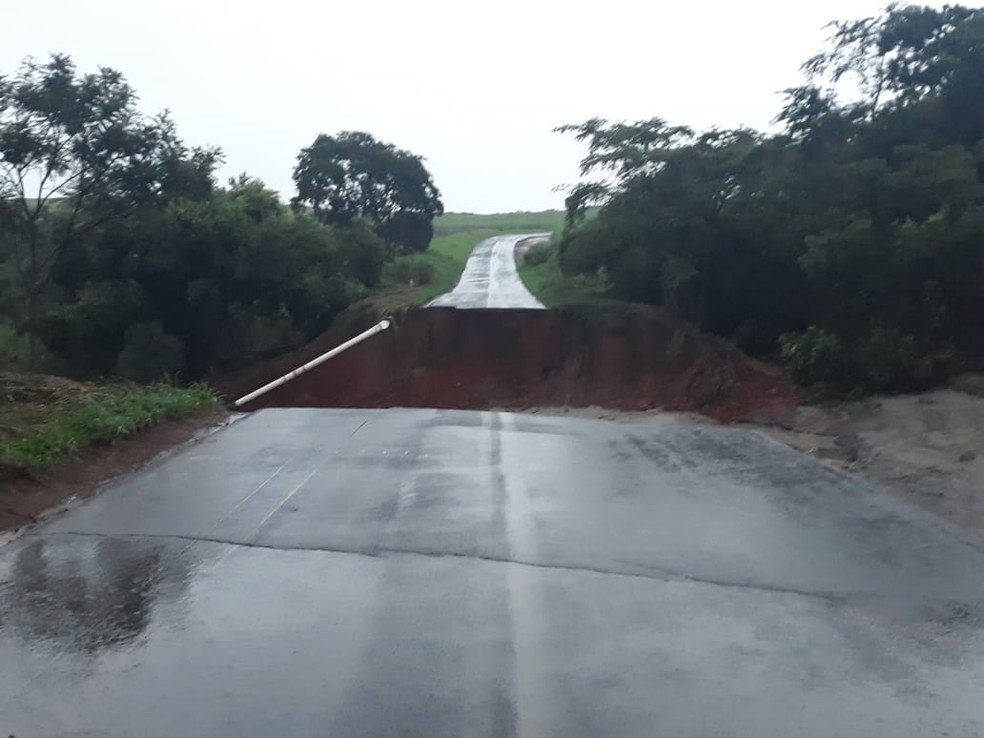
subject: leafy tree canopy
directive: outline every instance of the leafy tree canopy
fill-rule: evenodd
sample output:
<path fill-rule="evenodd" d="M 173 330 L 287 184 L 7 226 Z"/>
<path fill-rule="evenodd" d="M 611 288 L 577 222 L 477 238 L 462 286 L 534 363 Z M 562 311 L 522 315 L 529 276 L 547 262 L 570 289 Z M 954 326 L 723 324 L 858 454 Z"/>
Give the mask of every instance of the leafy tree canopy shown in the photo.
<path fill-rule="evenodd" d="M 567 273 L 605 273 L 617 297 L 656 303 L 682 318 L 735 339 L 752 352 L 785 358 L 803 381 L 828 379 L 844 386 L 892 389 L 923 385 L 958 366 L 962 358 L 984 356 L 984 97 L 984 10 L 961 7 L 892 6 L 879 16 L 833 24 L 829 46 L 804 64 L 805 84 L 789 90 L 777 119 L 785 129 L 774 136 L 743 129 L 699 134 L 656 118 L 630 123 L 596 119 L 558 129 L 588 144 L 580 170 L 588 179 L 570 190 L 567 227 L 561 245 L 560 264 Z M 583 219 L 589 205 L 601 206 L 597 219 Z"/>
<path fill-rule="evenodd" d="M 257 355 L 293 347 L 324 331 L 338 313 L 379 285 L 383 265 L 392 251 L 362 217 L 328 225 L 304 211 L 294 212 L 258 180 L 242 175 L 221 188 L 213 177 L 221 153 L 216 149 L 186 147 L 167 114 L 147 118 L 138 111 L 136 95 L 117 71 L 106 69 L 81 75 L 67 56 L 55 55 L 45 63 L 27 60 L 14 75 L 0 78 L 0 326 L 8 336 L 12 326 L 29 334 L 45 369 L 81 377 L 120 375 L 145 382 L 167 376 L 193 380 L 249 361 Z"/>
<path fill-rule="evenodd" d="M 440 195 L 420 157 L 375 139 L 372 135 L 362 132 L 343 132 L 335 136 L 319 135 L 313 144 L 300 152 L 293 177 L 297 190 L 293 205 L 310 207 L 317 218 L 327 223 L 348 224 L 359 218 L 366 218 L 388 240 L 409 250 L 425 250 L 433 233 L 431 223 L 434 217 L 444 213 Z"/>
<path fill-rule="evenodd" d="M 85 234 L 146 204 L 172 197 L 207 197 L 212 185 L 211 174 L 221 155 L 217 149 L 188 149 L 177 137 L 173 123 L 166 114 L 146 118 L 137 109 L 137 96 L 119 72 L 105 67 L 93 74 L 79 74 L 69 56 L 53 55 L 46 63 L 28 59 L 13 76 L 0 78 L 0 194 L 3 217 L 0 226 L 3 258 L 16 274 L 29 323 L 36 317 L 37 307 L 49 284 L 52 265 L 66 250 L 76 246 Z"/>

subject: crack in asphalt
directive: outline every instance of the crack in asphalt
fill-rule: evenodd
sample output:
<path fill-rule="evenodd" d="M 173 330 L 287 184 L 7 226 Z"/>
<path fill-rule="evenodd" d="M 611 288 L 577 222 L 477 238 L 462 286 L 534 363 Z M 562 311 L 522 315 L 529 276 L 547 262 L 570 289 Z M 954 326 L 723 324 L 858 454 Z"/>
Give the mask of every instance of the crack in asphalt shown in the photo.
<path fill-rule="evenodd" d="M 333 554 L 358 556 L 381 559 L 391 555 L 418 556 L 429 558 L 449 558 L 515 565 L 530 568 L 623 577 L 665 582 L 684 582 L 731 589 L 749 590 L 774 594 L 784 594 L 819 600 L 834 605 L 842 604 L 848 599 L 847 595 L 812 591 L 759 583 L 732 581 L 694 576 L 669 569 L 647 565 L 642 565 L 649 570 L 645 572 L 610 569 L 585 565 L 539 562 L 513 559 L 507 557 L 450 551 L 434 551 L 385 547 L 361 548 L 345 548 L 310 545 L 276 545 L 214 537 L 178 534 L 134 533 L 102 533 L 79 531 L 60 531 L 43 534 L 26 534 L 24 538 L 43 539 L 53 537 L 123 538 L 132 539 L 175 540 L 275 551 L 319 552 Z"/>

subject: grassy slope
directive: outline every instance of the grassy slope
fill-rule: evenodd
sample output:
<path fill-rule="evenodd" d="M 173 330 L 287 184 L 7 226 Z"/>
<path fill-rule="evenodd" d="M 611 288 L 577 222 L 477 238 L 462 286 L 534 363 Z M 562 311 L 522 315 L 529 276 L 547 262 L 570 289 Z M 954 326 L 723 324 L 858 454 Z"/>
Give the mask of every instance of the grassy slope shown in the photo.
<path fill-rule="evenodd" d="M 548 243 L 533 249 L 549 249 L 549 256 L 546 261 L 535 265 L 529 264 L 525 258 L 518 259 L 517 264 L 519 275 L 529 291 L 548 308 L 554 308 L 576 303 L 592 302 L 604 298 L 608 287 L 602 277 L 574 276 L 567 276 L 561 270 L 559 262 L 556 239 Z"/>
<path fill-rule="evenodd" d="M 57 462 L 84 448 L 128 435 L 166 419 L 187 416 L 215 405 L 217 399 L 208 388 L 197 386 L 185 389 L 165 385 L 145 386 L 122 384 L 101 386 L 41 375 L 0 374 L 0 467 L 37 468 Z"/>

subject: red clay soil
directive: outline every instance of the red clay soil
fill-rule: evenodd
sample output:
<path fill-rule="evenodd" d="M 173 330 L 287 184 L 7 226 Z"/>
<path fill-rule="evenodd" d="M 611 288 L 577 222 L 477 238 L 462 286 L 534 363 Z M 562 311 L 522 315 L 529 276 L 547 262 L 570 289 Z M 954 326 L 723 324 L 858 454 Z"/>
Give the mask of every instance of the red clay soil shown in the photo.
<path fill-rule="evenodd" d="M 636 310 L 612 319 L 574 311 L 515 310 L 458 310 L 449 308 L 408 311 L 397 317 L 394 328 L 374 337 L 251 403 L 246 409 L 266 407 L 423 407 L 469 409 L 520 409 L 537 406 L 602 407 L 623 410 L 661 409 L 699 412 L 721 421 L 782 419 L 796 402 L 796 388 L 775 368 L 750 359 L 730 344 L 675 322 L 655 309 Z M 294 354 L 266 362 L 219 383 L 219 390 L 232 400 L 299 366 L 352 336 L 328 333 Z"/>

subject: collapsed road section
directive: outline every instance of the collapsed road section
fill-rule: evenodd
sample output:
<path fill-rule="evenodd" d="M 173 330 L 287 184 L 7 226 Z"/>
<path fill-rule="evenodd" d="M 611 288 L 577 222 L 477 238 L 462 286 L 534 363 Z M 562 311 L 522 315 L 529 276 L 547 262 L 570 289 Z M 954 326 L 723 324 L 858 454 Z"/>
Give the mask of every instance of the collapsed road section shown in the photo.
<path fill-rule="evenodd" d="M 243 409 L 266 407 L 423 407 L 457 409 L 516 409 L 552 406 L 597 406 L 625 410 L 661 409 L 695 411 L 723 420 L 777 417 L 795 401 L 795 389 L 775 368 L 750 359 L 731 345 L 671 319 L 658 310 L 642 309 L 612 316 L 572 309 L 551 311 L 537 309 L 469 310 L 430 308 L 411 310 L 394 317 L 393 327 L 251 401 Z M 240 397 L 303 365 L 351 337 L 329 332 L 298 352 L 251 368 L 222 382 L 221 390 L 232 399 Z"/>

